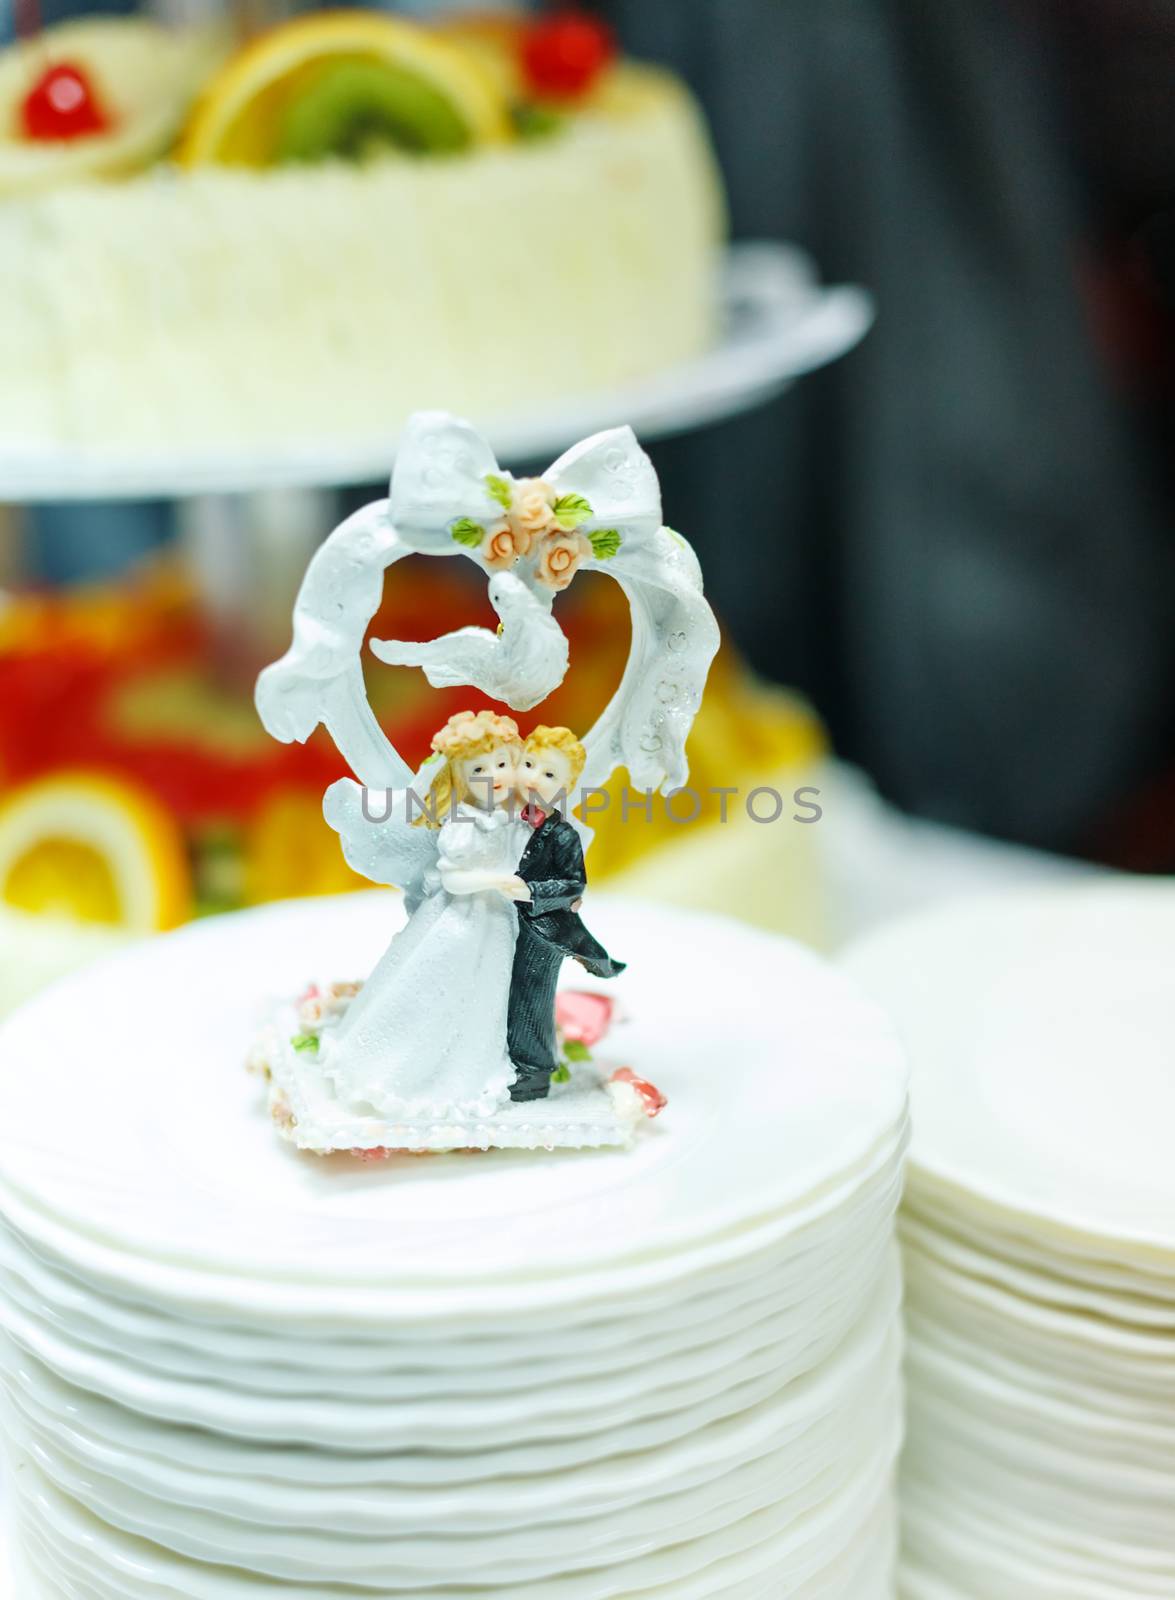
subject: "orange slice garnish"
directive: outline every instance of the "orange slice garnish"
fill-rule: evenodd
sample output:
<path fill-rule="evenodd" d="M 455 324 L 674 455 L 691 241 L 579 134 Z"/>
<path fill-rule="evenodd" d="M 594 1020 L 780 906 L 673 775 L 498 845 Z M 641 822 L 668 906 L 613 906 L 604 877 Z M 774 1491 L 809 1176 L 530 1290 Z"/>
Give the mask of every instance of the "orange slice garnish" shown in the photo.
<path fill-rule="evenodd" d="M 291 123 L 309 97 L 329 91 L 332 74 L 349 70 L 377 106 L 382 72 L 391 109 L 398 93 L 417 118 L 431 102 L 446 148 L 500 141 L 512 135 L 509 109 L 494 78 L 473 55 L 419 24 L 373 11 L 327 11 L 295 19 L 261 35 L 236 56 L 209 83 L 196 105 L 179 149 L 179 161 L 190 166 L 206 163 L 266 167 L 282 159 Z M 335 154 L 325 140 L 322 155 Z"/>
<path fill-rule="evenodd" d="M 187 853 L 179 826 L 152 796 L 125 781 L 101 774 L 65 773 L 38 780 L 13 791 L 0 804 L 0 899 L 17 910 L 118 927 L 139 934 L 177 926 L 191 914 L 192 890 Z"/>

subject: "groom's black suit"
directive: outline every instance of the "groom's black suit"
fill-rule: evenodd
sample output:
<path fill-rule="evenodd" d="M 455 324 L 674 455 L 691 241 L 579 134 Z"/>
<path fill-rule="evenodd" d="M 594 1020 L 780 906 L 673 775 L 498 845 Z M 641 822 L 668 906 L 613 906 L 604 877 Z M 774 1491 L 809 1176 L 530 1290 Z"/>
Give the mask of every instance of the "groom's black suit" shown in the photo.
<path fill-rule="evenodd" d="M 586 885 L 583 854 L 577 830 L 556 810 L 546 815 L 529 840 L 518 867 L 518 874 L 531 888 L 531 901 L 517 903 L 519 927 L 512 974 L 508 1019 L 508 1054 L 519 1075 L 510 1093 L 515 1101 L 542 1098 L 548 1093 L 551 1077 L 559 1064 L 555 1022 L 555 992 L 563 959 L 576 958 L 596 977 L 609 978 L 624 970 L 624 963 L 614 961 L 588 931 L 577 913 Z"/>

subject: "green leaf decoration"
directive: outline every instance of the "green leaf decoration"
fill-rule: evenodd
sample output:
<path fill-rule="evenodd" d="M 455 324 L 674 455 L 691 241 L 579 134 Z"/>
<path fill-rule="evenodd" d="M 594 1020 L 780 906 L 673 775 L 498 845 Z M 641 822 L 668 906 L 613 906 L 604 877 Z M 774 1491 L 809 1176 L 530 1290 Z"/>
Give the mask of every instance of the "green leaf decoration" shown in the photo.
<path fill-rule="evenodd" d="M 622 544 L 622 537 L 618 529 L 598 529 L 591 532 L 588 536 L 592 549 L 594 557 L 599 560 L 609 560 L 617 554 Z"/>
<path fill-rule="evenodd" d="M 298 1053 L 317 1052 L 319 1047 L 319 1037 L 312 1033 L 302 1033 L 292 1037 L 290 1042 L 293 1049 Z"/>
<path fill-rule="evenodd" d="M 592 1058 L 591 1053 L 587 1046 L 579 1040 L 568 1039 L 563 1042 L 563 1055 L 568 1062 L 590 1062 Z"/>
<path fill-rule="evenodd" d="M 466 516 L 455 521 L 451 528 L 451 537 L 460 544 L 469 548 L 476 548 L 480 546 L 485 536 L 485 528 Z"/>
<path fill-rule="evenodd" d="M 505 509 L 509 511 L 512 501 L 512 489 L 510 483 L 502 477 L 494 474 L 486 474 L 485 483 L 488 490 L 493 499 Z"/>
<path fill-rule="evenodd" d="M 570 1081 L 571 1077 L 570 1069 L 565 1062 L 556 1067 L 552 1075 L 551 1081 L 557 1083 L 565 1083 Z"/>
<path fill-rule="evenodd" d="M 570 493 L 556 498 L 553 508 L 553 514 L 556 522 L 563 531 L 572 531 L 593 514 L 591 504 L 581 495 Z"/>

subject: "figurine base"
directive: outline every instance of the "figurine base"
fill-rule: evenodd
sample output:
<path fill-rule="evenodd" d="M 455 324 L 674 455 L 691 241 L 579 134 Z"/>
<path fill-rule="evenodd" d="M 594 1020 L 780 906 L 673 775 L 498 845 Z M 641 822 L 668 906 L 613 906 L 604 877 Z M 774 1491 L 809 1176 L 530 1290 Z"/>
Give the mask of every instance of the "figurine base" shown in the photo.
<path fill-rule="evenodd" d="M 518 1102 L 506 1099 L 490 1116 L 462 1124 L 447 1122 L 394 1123 L 371 1114 L 362 1114 L 337 1099 L 333 1085 L 322 1071 L 316 1052 L 297 1049 L 279 1026 L 270 1026 L 256 1043 L 248 1065 L 267 1078 L 269 1113 L 280 1135 L 301 1150 L 319 1154 L 347 1152 L 371 1159 L 402 1152 L 437 1153 L 461 1150 L 625 1147 L 631 1144 L 640 1125 L 651 1115 L 647 1101 L 631 1082 L 610 1078 L 597 1065 L 576 1065 L 569 1082 L 553 1082 L 547 1098 Z"/>

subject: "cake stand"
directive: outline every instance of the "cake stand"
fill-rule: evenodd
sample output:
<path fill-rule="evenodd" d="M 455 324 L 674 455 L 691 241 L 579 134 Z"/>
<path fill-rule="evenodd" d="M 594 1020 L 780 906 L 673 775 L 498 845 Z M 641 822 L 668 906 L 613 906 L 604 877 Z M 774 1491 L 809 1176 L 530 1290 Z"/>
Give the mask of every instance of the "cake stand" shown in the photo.
<path fill-rule="evenodd" d="M 472 417 L 503 461 L 526 462 L 560 452 L 570 441 L 619 423 L 630 423 L 644 442 L 694 429 L 741 413 L 777 395 L 795 378 L 836 358 L 856 344 L 873 320 L 870 296 L 855 287 L 821 287 L 806 255 L 781 243 L 749 242 L 730 247 L 721 273 L 722 333 L 711 350 L 650 377 L 495 418 Z M 126 453 L 67 447 L 0 451 L 0 502 L 32 504 L 49 501 L 239 495 L 265 490 L 320 489 L 387 480 L 395 451 L 395 435 L 381 429 L 364 438 L 308 446 L 301 440 L 271 446 Z"/>

